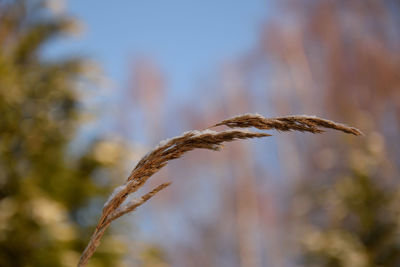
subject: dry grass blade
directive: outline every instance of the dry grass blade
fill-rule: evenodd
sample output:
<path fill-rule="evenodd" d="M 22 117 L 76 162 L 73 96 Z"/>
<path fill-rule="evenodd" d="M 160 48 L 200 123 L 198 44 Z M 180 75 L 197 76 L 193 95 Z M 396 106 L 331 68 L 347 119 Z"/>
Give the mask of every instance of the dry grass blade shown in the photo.
<path fill-rule="evenodd" d="M 81 256 L 78 266 L 85 266 L 99 245 L 102 236 L 112 221 L 134 210 L 160 191 L 170 185 L 170 183 L 161 184 L 150 192 L 141 197 L 126 201 L 128 196 L 132 194 L 142 187 L 149 178 L 167 164 L 171 160 L 179 158 L 185 153 L 195 149 L 207 149 L 217 151 L 222 148 L 223 142 L 231 142 L 235 140 L 258 138 L 270 136 L 270 134 L 253 132 L 243 129 L 231 129 L 217 132 L 212 130 L 207 129 L 200 131 L 192 131 L 186 132 L 181 135 L 168 140 L 163 141 L 154 149 L 141 159 L 133 170 L 124 184 L 116 188 L 105 204 L 99 221 L 89 243 Z M 254 127 L 261 130 L 266 130 L 275 129 L 281 131 L 298 131 L 316 133 L 320 133 L 324 131 L 319 128 L 329 128 L 360 136 L 362 133 L 355 128 L 350 127 L 327 120 L 309 116 L 292 116 L 269 119 L 257 114 L 243 114 L 223 121 L 213 126 L 225 125 L 231 128 L 241 128 Z"/>

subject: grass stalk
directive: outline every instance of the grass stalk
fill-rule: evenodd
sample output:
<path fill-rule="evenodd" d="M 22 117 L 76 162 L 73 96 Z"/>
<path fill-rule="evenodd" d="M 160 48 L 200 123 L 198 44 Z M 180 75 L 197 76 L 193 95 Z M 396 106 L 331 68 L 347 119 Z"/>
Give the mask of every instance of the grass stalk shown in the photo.
<path fill-rule="evenodd" d="M 326 129 L 333 129 L 357 136 L 363 134 L 358 129 L 328 120 L 312 116 L 301 115 L 271 118 L 266 118 L 258 114 L 242 114 L 222 121 L 204 130 L 195 130 L 186 132 L 179 136 L 160 142 L 160 144 L 141 159 L 134 168 L 124 184 L 116 188 L 104 205 L 101 216 L 94 232 L 87 246 L 81 256 L 78 267 L 86 266 L 88 262 L 100 244 L 100 241 L 106 230 L 114 220 L 128 213 L 133 211 L 159 192 L 169 186 L 170 182 L 161 184 L 148 193 L 140 197 L 127 201 L 128 196 L 134 193 L 145 184 L 148 179 L 166 165 L 171 160 L 179 158 L 184 154 L 195 149 L 207 149 L 217 151 L 223 147 L 223 143 L 238 140 L 267 137 L 272 135 L 262 132 L 253 132 L 242 128 L 255 128 L 261 130 L 296 131 L 314 133 L 322 133 Z M 210 129 L 218 126 L 226 126 L 233 129 L 215 131 Z"/>

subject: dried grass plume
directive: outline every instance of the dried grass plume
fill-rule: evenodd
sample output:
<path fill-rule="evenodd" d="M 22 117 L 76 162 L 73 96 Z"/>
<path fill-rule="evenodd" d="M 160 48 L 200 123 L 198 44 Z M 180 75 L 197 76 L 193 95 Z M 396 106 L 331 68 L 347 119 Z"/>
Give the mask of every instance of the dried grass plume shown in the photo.
<path fill-rule="evenodd" d="M 151 151 L 140 160 L 129 176 L 124 184 L 114 190 L 112 194 L 104 205 L 101 216 L 94 232 L 86 248 L 82 254 L 78 266 L 80 267 L 85 266 L 99 245 L 102 237 L 106 229 L 110 226 L 111 222 L 125 214 L 133 211 L 147 201 L 156 194 L 170 185 L 170 183 L 163 183 L 148 193 L 140 197 L 127 201 L 127 197 L 135 192 L 145 184 L 148 179 L 166 165 L 169 161 L 180 157 L 187 152 L 196 149 L 207 149 L 217 151 L 221 149 L 224 142 L 231 142 L 236 140 L 267 137 L 271 134 L 260 132 L 253 132 L 241 128 L 248 128 L 252 127 L 261 130 L 296 131 L 315 133 L 322 133 L 326 129 L 333 129 L 358 136 L 363 134 L 358 129 L 331 121 L 312 116 L 293 116 L 270 118 L 266 118 L 258 114 L 243 114 L 223 121 L 203 130 L 188 131 L 179 136 L 161 142 L 156 148 Z M 218 126 L 226 126 L 232 129 L 216 131 L 209 129 Z"/>

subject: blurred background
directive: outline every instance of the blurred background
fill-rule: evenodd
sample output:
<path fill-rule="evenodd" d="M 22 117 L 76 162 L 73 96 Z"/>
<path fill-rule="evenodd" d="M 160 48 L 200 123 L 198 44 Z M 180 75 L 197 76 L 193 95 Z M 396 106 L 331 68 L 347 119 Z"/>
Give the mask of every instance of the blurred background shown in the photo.
<path fill-rule="evenodd" d="M 257 112 L 267 117 L 295 114 L 315 115 L 355 126 L 366 134 L 359 139 L 333 131 L 320 135 L 275 132 L 273 137 L 230 144 L 221 152 L 195 151 L 170 164 L 148 182 L 146 190 L 163 181 L 173 181 L 173 185 L 133 213 L 114 222 L 88 266 L 339 266 L 400 266 L 400 191 L 399 182 L 400 148 L 400 3 L 396 0 L 372 1 L 318 0 L 184 1 L 82 1 L 0 0 L 0 266 L 75 266 L 90 237 L 108 194 L 124 181 L 137 161 L 159 141 L 191 129 L 200 129 L 240 113 Z"/>

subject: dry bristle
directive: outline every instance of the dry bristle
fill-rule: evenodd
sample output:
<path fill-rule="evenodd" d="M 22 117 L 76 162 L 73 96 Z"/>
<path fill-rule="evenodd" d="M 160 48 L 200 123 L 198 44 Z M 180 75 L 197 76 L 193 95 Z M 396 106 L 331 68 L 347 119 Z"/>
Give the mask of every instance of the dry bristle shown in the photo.
<path fill-rule="evenodd" d="M 266 118 L 258 114 L 244 114 L 223 121 L 213 126 L 219 126 L 223 125 L 227 126 L 231 128 L 246 128 L 253 127 L 262 130 L 267 130 L 274 129 L 280 131 L 296 131 L 316 133 L 320 133 L 325 132 L 320 128 L 328 128 L 338 130 L 347 133 L 352 134 L 357 136 L 362 135 L 362 132 L 358 129 L 328 120 L 319 118 L 314 116 L 307 116 L 301 115 L 281 117 L 271 118 Z"/>
<path fill-rule="evenodd" d="M 124 215 L 125 214 L 130 212 L 134 210 L 138 207 L 145 203 L 147 201 L 160 191 L 164 189 L 169 186 L 171 182 L 161 184 L 148 193 L 139 198 L 136 198 L 130 201 L 126 204 L 122 205 L 111 213 L 109 217 L 110 217 L 110 221 L 112 221 Z"/>
<path fill-rule="evenodd" d="M 253 132 L 242 129 L 225 130 L 218 132 L 207 129 L 200 131 L 192 131 L 186 132 L 181 135 L 162 142 L 153 150 L 141 159 L 131 173 L 125 184 L 117 188 L 110 197 L 104 206 L 101 217 L 95 231 L 81 257 L 78 266 L 85 266 L 90 258 L 93 254 L 100 243 L 100 239 L 112 221 L 134 210 L 170 184 L 166 183 L 160 185 L 140 198 L 135 198 L 124 205 L 124 203 L 128 196 L 136 191 L 145 184 L 148 179 L 166 165 L 171 160 L 179 158 L 185 153 L 197 149 L 207 149 L 216 151 L 221 149 L 224 142 L 231 142 L 236 140 L 258 138 L 270 136 L 270 134 Z M 257 114 L 244 114 L 223 121 L 211 127 L 224 125 L 233 128 L 245 128 L 254 127 L 260 130 L 296 131 L 316 133 L 323 133 L 322 128 L 329 128 L 355 135 L 362 135 L 361 131 L 355 128 L 346 126 L 335 122 L 310 116 L 293 116 L 273 118 L 266 118 Z"/>

